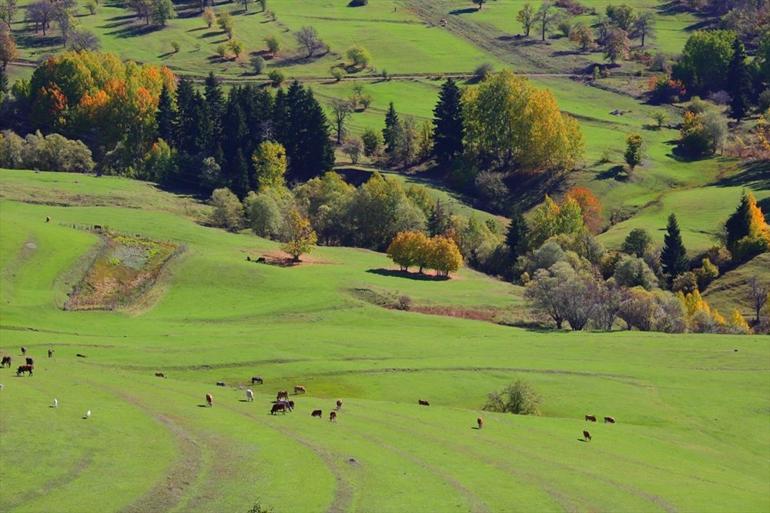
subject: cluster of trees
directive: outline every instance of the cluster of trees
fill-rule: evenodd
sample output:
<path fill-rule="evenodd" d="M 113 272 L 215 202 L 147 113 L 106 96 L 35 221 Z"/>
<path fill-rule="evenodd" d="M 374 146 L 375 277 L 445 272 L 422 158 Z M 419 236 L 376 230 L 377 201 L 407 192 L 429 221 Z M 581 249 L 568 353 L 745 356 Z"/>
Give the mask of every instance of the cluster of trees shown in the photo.
<path fill-rule="evenodd" d="M 387 254 L 402 270 L 408 272 L 410 267 L 419 267 L 418 273 L 422 274 L 424 269 L 434 269 L 439 276 L 448 276 L 459 269 L 463 261 L 461 253 L 455 241 L 450 237 L 443 235 L 428 237 L 425 233 L 417 231 L 405 231 L 397 234 L 388 247 Z"/>
<path fill-rule="evenodd" d="M 42 135 L 39 131 L 28 135 L 23 138 L 10 131 L 0 132 L 0 167 L 16 169 L 54 170 L 72 172 L 91 172 L 95 166 L 90 150 L 82 142 L 70 140 L 58 134 Z"/>
<path fill-rule="evenodd" d="M 48 36 L 53 23 L 57 28 L 62 46 L 75 50 L 94 50 L 99 48 L 98 38 L 90 31 L 81 27 L 78 22 L 77 9 L 77 4 L 75 0 L 38 0 L 28 4 L 24 7 L 25 17 L 29 31 Z M 4 67 L 7 62 L 16 58 L 14 37 L 11 31 L 11 27 L 19 11 L 18 1 L 14 0 L 0 0 L 0 60 Z M 91 0 L 85 5 L 89 12 L 94 15 L 96 3 Z"/>
<path fill-rule="evenodd" d="M 288 89 L 272 94 L 269 90 L 252 85 L 234 87 L 226 94 L 215 77 L 210 74 L 201 92 L 187 79 L 178 80 L 167 68 L 121 61 L 115 54 L 88 52 L 66 52 L 49 58 L 35 70 L 30 80 L 16 82 L 9 99 L 3 103 L 0 127 L 26 133 L 36 129 L 82 140 L 91 150 L 101 172 L 132 176 L 209 192 L 227 186 L 241 198 L 259 187 L 269 171 L 261 167 L 264 159 L 277 157 L 275 147 L 261 146 L 265 142 L 280 143 L 288 180 L 307 180 L 331 168 L 334 162 L 334 153 L 329 138 L 329 126 L 323 110 L 311 91 L 295 82 Z"/>
<path fill-rule="evenodd" d="M 770 16 L 770 4 L 764 1 L 744 0 L 684 0 L 688 7 L 704 15 L 717 18 L 717 22 L 721 28 L 735 31 L 747 45 L 756 46 L 756 42 L 766 30 L 768 20 Z"/>
<path fill-rule="evenodd" d="M 565 202 L 560 205 L 548 200 L 534 212 L 528 223 L 516 228 L 517 233 L 526 235 L 526 243 L 508 247 L 528 247 L 534 248 L 519 256 L 515 271 L 527 288 L 525 294 L 535 308 L 561 328 L 565 322 L 574 330 L 589 328 L 609 330 L 621 319 L 629 329 L 681 332 L 686 330 L 703 332 L 750 333 L 750 325 L 736 309 L 727 319 L 706 302 L 700 294 L 720 273 L 720 268 L 728 269 L 760 253 L 770 251 L 770 230 L 751 193 L 745 193 L 736 212 L 725 222 L 725 247 L 716 247 L 692 260 L 688 259 L 676 218 L 673 213 L 669 218 L 662 248 L 655 248 L 650 235 L 643 229 L 631 230 L 619 251 L 607 251 L 581 226 L 578 208 Z M 760 309 L 766 303 L 765 298 L 759 306 L 753 323 L 756 333 L 767 328 L 760 318 Z M 760 290 L 756 295 L 761 299 L 768 294 Z"/>
<path fill-rule="evenodd" d="M 690 158 L 698 158 L 712 155 L 723 150 L 728 134 L 728 125 L 725 117 L 718 108 L 696 97 L 685 107 L 682 116 L 682 122 L 680 128 L 680 137 L 678 149 L 681 154 Z"/>
<path fill-rule="evenodd" d="M 770 84 L 770 33 L 765 33 L 759 41 L 754 59 L 749 62 L 744 44 L 735 32 L 727 30 L 697 31 L 687 41 L 680 57 L 672 69 L 671 79 L 680 85 L 688 95 L 711 96 L 718 99 L 724 98 L 724 103 L 729 104 L 731 116 L 739 121 L 746 117 L 754 107 L 760 105 L 760 97 Z M 661 80 L 655 87 L 663 90 L 667 84 Z M 661 98 L 665 98 L 665 94 L 657 94 Z"/>

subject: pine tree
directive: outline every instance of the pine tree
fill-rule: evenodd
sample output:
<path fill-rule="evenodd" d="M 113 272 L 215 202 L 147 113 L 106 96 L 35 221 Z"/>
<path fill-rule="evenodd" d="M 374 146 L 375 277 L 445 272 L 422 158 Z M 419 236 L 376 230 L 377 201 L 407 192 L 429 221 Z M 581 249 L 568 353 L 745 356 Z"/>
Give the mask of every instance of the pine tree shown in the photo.
<path fill-rule="evenodd" d="M 394 152 L 397 145 L 398 131 L 400 125 L 398 115 L 396 112 L 393 102 L 390 102 L 388 111 L 387 111 L 385 119 L 385 127 L 382 132 L 385 145 L 385 152 L 389 155 L 393 155 Z"/>
<path fill-rule="evenodd" d="M 683 244 L 679 226 L 675 215 L 672 213 L 668 219 L 667 230 L 664 239 L 664 243 L 660 258 L 661 265 L 663 270 L 666 274 L 670 285 L 675 277 L 680 274 L 687 271 L 688 262 L 686 256 L 686 250 Z"/>
<path fill-rule="evenodd" d="M 428 230 L 431 236 L 442 235 L 446 234 L 451 227 L 451 214 L 441 201 L 437 200 L 435 205 L 428 220 Z"/>
<path fill-rule="evenodd" d="M 239 184 L 243 179 L 242 163 L 238 159 L 239 149 L 243 158 L 243 150 L 245 141 L 248 137 L 247 127 L 238 97 L 238 91 L 234 88 L 230 93 L 222 120 L 222 147 L 223 159 L 222 172 L 229 188 L 239 195 L 239 190 L 255 188 L 256 184 L 252 183 Z"/>
<path fill-rule="evenodd" d="M 509 248 L 511 259 L 514 263 L 517 257 L 523 255 L 527 251 L 528 228 L 526 221 L 519 209 L 515 209 L 511 215 L 511 220 L 506 233 L 506 244 Z"/>
<path fill-rule="evenodd" d="M 454 81 L 450 77 L 442 86 L 437 104 L 434 110 L 433 153 L 441 165 L 447 165 L 457 156 L 463 153 L 463 122 L 461 108 L 461 91 Z"/>
<path fill-rule="evenodd" d="M 178 123 L 178 115 L 173 96 L 164 84 L 160 94 L 158 108 L 156 115 L 157 136 L 170 143 L 174 142 Z"/>
<path fill-rule="evenodd" d="M 237 149 L 231 171 L 232 172 L 231 185 L 232 192 L 241 199 L 245 197 L 248 192 L 250 182 L 252 182 L 250 175 L 249 167 L 241 149 Z"/>
<path fill-rule="evenodd" d="M 744 192 L 739 205 L 735 211 L 728 219 L 725 224 L 725 245 L 735 258 L 739 260 L 765 250 L 770 244 L 770 229 L 765 220 L 764 215 L 754 196 L 751 192 Z"/>
<path fill-rule="evenodd" d="M 219 81 L 211 71 L 205 81 L 205 98 L 211 126 L 211 146 L 218 144 L 221 134 L 221 119 L 224 112 L 224 104 L 225 106 L 224 96 Z"/>
<path fill-rule="evenodd" d="M 733 46 L 733 55 L 729 65 L 728 72 L 727 88 L 731 98 L 731 113 L 732 117 L 739 121 L 745 117 L 750 106 L 749 101 L 751 94 L 751 87 L 752 79 L 751 74 L 746 63 L 746 54 L 744 46 L 740 39 L 736 37 Z"/>

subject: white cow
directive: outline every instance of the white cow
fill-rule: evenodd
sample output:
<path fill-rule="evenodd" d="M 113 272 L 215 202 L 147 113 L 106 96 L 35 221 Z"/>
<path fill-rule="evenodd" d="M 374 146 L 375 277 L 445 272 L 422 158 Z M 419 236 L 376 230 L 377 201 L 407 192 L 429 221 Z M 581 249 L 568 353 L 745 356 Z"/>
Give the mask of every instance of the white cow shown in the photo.
<path fill-rule="evenodd" d="M 59 403 L 57 398 L 54 398 L 52 403 L 52 407 L 54 408 L 58 408 Z"/>
<path fill-rule="evenodd" d="M 250 389 L 246 389 L 246 395 L 247 401 L 253 401 L 254 399 L 254 394 L 252 390 Z"/>
<path fill-rule="evenodd" d="M 90 418 L 91 414 L 91 410 L 89 408 L 85 414 L 83 418 L 83 419 L 87 419 Z"/>

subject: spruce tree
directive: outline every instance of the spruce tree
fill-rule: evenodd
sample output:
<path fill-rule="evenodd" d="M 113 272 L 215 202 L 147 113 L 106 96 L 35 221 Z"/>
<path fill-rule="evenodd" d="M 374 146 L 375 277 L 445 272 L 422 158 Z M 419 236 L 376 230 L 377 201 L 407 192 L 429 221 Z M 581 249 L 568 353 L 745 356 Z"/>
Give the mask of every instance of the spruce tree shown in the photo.
<path fill-rule="evenodd" d="M 209 143 L 212 146 L 218 144 L 221 134 L 221 120 L 224 110 L 224 96 L 219 81 L 211 71 L 205 80 L 205 101 L 209 116 L 210 130 L 210 135 L 211 139 Z"/>
<path fill-rule="evenodd" d="M 398 143 L 398 134 L 400 125 L 398 115 L 395 110 L 394 103 L 390 102 L 388 110 L 385 119 L 385 127 L 382 132 L 385 146 L 385 152 L 391 156 L 393 155 Z"/>
<path fill-rule="evenodd" d="M 517 257 L 522 255 L 527 251 L 528 228 L 526 221 L 519 209 L 514 209 L 511 215 L 511 220 L 506 233 L 506 245 L 508 246 L 512 262 L 516 261 Z"/>
<path fill-rule="evenodd" d="M 1 100 L 8 91 L 8 80 L 6 72 L 1 66 L 0 69 L 0 98 Z"/>
<path fill-rule="evenodd" d="M 446 165 L 463 152 L 463 122 L 461 108 L 461 91 L 453 79 L 449 78 L 442 86 L 437 104 L 434 110 L 433 153 L 441 165 Z"/>
<path fill-rule="evenodd" d="M 667 277 L 670 286 L 676 276 L 687 271 L 688 262 L 686 256 L 686 250 L 683 244 L 679 226 L 675 215 L 672 213 L 668 219 L 667 230 L 664 239 L 664 243 L 660 258 L 662 268 Z"/>
<path fill-rule="evenodd" d="M 223 155 L 222 166 L 222 173 L 230 189 L 234 191 L 239 188 L 244 188 L 248 189 L 250 185 L 247 180 L 245 185 L 239 183 L 243 178 L 242 174 L 241 163 L 238 158 L 239 149 L 243 155 L 245 141 L 248 137 L 247 127 L 244 118 L 244 114 L 239 103 L 236 88 L 230 93 L 222 120 L 222 151 Z"/>
<path fill-rule="evenodd" d="M 431 236 L 444 235 L 451 227 L 451 213 L 445 207 L 441 200 L 437 200 L 435 205 L 428 220 L 428 230 Z"/>
<path fill-rule="evenodd" d="M 158 108 L 156 115 L 157 136 L 172 144 L 175 142 L 175 135 L 177 130 L 178 116 L 173 97 L 167 87 L 164 85 L 160 93 Z"/>
<path fill-rule="evenodd" d="M 750 72 L 746 63 L 746 54 L 744 46 L 738 37 L 736 37 L 733 46 L 733 55 L 728 70 L 727 90 L 731 97 L 731 113 L 732 117 L 739 121 L 745 117 L 750 107 L 750 103 L 752 77 Z"/>
<path fill-rule="evenodd" d="M 249 185 L 252 180 L 250 176 L 250 169 L 248 164 L 240 147 L 236 152 L 233 160 L 232 169 L 231 190 L 239 199 L 243 199 L 248 192 L 250 187 Z"/>

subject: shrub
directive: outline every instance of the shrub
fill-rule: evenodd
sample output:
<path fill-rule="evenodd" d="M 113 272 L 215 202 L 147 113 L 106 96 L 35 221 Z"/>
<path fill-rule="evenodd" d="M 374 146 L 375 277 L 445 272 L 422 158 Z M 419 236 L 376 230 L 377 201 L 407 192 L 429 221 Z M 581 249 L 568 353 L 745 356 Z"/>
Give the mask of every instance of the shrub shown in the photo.
<path fill-rule="evenodd" d="M 283 73 L 278 70 L 272 70 L 268 75 L 271 85 L 275 87 L 279 87 L 283 82 L 285 78 Z"/>
<path fill-rule="evenodd" d="M 352 47 L 347 50 L 347 56 L 351 61 L 354 66 L 361 69 L 365 69 L 369 64 L 371 60 L 371 56 L 368 50 L 360 45 L 357 45 Z"/>
<path fill-rule="evenodd" d="M 269 36 L 264 39 L 269 52 L 273 55 L 275 55 L 279 52 L 280 46 L 278 39 L 274 36 Z"/>
<path fill-rule="evenodd" d="M 484 80 L 493 72 L 493 68 L 492 64 L 488 63 L 483 63 L 474 70 L 473 75 L 473 81 L 480 82 Z"/>
<path fill-rule="evenodd" d="M 210 217 L 210 221 L 213 226 L 221 227 L 234 232 L 239 230 L 243 224 L 243 206 L 236 196 L 228 188 L 221 188 L 213 191 L 211 198 L 211 203 L 214 208 Z"/>
<path fill-rule="evenodd" d="M 255 75 L 261 74 L 264 70 L 266 63 L 263 57 L 259 55 L 255 55 L 251 57 L 250 62 Z"/>
<path fill-rule="evenodd" d="M 331 69 L 331 74 L 334 79 L 338 82 L 340 81 L 345 77 L 346 73 L 344 69 L 340 67 L 336 66 L 332 68 Z"/>
<path fill-rule="evenodd" d="M 382 138 L 380 132 L 370 128 L 363 133 L 361 138 L 363 143 L 364 151 L 364 155 L 370 157 L 378 155 L 382 144 Z"/>
<path fill-rule="evenodd" d="M 217 46 L 216 50 L 217 54 L 221 59 L 225 59 L 227 55 L 227 47 L 225 44 L 221 44 Z"/>
<path fill-rule="evenodd" d="M 97 11 L 98 7 L 97 1 L 93 0 L 87 0 L 84 5 L 85 7 L 88 11 L 90 15 L 95 15 Z"/>
<path fill-rule="evenodd" d="M 0 132 L 0 167 L 17 168 L 26 168 L 39 170 L 77 172 L 91 172 L 95 166 L 91 152 L 85 144 L 80 141 L 68 139 L 58 134 L 42 135 L 39 131 L 22 138 L 10 131 Z"/>
<path fill-rule="evenodd" d="M 682 82 L 676 80 L 672 80 L 666 77 L 651 77 L 650 88 L 650 101 L 654 104 L 665 104 L 678 102 L 687 92 Z"/>
<path fill-rule="evenodd" d="M 662 72 L 669 73 L 671 68 L 668 57 L 664 54 L 658 51 L 652 58 L 649 65 L 649 69 L 652 71 L 657 71 Z"/>
<path fill-rule="evenodd" d="M 353 138 L 348 140 L 347 140 L 343 146 L 343 152 L 349 156 L 353 164 L 358 164 L 359 161 L 364 149 L 361 139 L 357 138 Z"/>
<path fill-rule="evenodd" d="M 654 273 L 645 262 L 643 259 L 636 256 L 624 255 L 615 267 L 615 271 L 613 276 L 617 285 L 625 287 L 633 287 L 640 286 L 647 290 L 651 290 L 657 286 L 657 278 Z"/>
<path fill-rule="evenodd" d="M 250 192 L 244 201 L 247 220 L 249 226 L 256 235 L 263 237 L 274 239 L 280 238 L 284 231 L 284 219 L 283 212 L 285 207 L 284 203 L 284 199 L 276 190 L 270 189 L 258 193 Z"/>
<path fill-rule="evenodd" d="M 538 415 L 542 399 L 530 384 L 522 380 L 518 380 L 499 391 L 490 393 L 486 403 L 483 407 L 484 411 L 502 412 L 523 415 Z"/>

